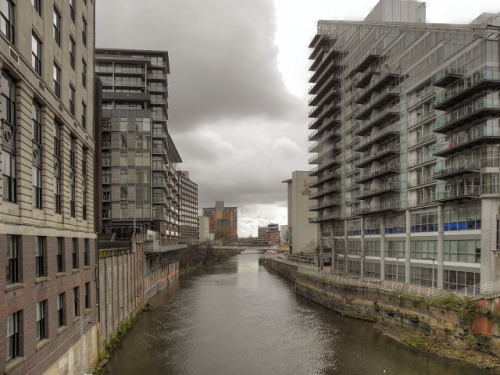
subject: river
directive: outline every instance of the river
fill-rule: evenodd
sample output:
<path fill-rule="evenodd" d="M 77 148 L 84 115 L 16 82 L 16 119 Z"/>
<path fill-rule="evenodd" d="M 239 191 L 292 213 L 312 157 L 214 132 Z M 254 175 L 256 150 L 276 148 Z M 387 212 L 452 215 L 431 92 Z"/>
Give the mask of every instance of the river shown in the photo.
<path fill-rule="evenodd" d="M 201 275 L 182 277 L 152 299 L 150 311 L 144 312 L 113 354 L 104 373 L 108 375 L 258 375 L 320 374 L 365 375 L 379 374 L 384 375 L 478 375 L 492 373 L 457 361 L 449 360 L 417 351 L 400 344 L 376 330 L 371 324 L 343 317 L 295 295 L 293 284 L 270 272 L 257 263 L 261 254 L 255 249 L 249 249 Z"/>

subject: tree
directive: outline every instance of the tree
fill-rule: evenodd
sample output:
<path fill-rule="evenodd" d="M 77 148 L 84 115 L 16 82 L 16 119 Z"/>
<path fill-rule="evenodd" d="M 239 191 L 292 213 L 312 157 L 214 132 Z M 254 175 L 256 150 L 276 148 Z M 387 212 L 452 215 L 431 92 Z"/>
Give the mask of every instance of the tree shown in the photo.
<path fill-rule="evenodd" d="M 225 245 L 230 244 L 236 241 L 237 239 L 237 234 L 230 228 L 217 228 L 215 231 L 214 235 L 214 239 L 217 240 L 221 241 L 222 245 Z"/>
<path fill-rule="evenodd" d="M 319 268 L 323 269 L 323 252 L 322 245 L 320 244 L 315 240 L 310 240 L 310 241 L 306 246 L 306 251 L 312 254 L 313 256 L 317 261 L 318 267 L 318 271 L 321 269 Z"/>

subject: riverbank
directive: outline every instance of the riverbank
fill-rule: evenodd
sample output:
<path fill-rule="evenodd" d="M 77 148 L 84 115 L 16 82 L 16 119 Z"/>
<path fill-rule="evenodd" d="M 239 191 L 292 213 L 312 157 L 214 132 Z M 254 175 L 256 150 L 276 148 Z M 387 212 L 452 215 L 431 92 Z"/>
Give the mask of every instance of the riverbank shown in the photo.
<path fill-rule="evenodd" d="M 462 360 L 484 369 L 493 369 L 500 372 L 500 347 L 496 333 L 499 329 L 500 315 L 498 311 L 498 296 L 485 296 L 474 298 L 460 298 L 452 294 L 436 296 L 425 293 L 418 294 L 385 288 L 376 283 L 353 283 L 353 279 L 339 278 L 324 272 L 320 272 L 314 267 L 298 267 L 297 263 L 281 259 L 275 253 L 261 258 L 261 262 L 284 277 L 295 282 L 296 293 L 306 298 L 343 315 L 372 322 L 380 331 L 406 345 L 436 354 L 443 357 Z"/>

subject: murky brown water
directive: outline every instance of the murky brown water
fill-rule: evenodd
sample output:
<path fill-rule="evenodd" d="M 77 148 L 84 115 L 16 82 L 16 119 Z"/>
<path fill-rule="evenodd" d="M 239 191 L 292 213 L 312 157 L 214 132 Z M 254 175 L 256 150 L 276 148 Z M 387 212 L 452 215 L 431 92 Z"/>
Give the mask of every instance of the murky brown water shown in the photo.
<path fill-rule="evenodd" d="M 136 323 L 119 348 L 114 352 L 106 371 L 107 375 L 199 375 L 284 375 L 295 374 L 299 375 L 320 374 L 364 375 L 378 374 L 385 375 L 478 375 L 491 373 L 465 364 L 412 350 L 379 333 L 370 324 L 343 317 L 295 295 L 292 285 L 258 264 L 259 252 L 249 249 L 203 275 L 182 278 L 153 299 L 154 310 L 145 312 Z"/>

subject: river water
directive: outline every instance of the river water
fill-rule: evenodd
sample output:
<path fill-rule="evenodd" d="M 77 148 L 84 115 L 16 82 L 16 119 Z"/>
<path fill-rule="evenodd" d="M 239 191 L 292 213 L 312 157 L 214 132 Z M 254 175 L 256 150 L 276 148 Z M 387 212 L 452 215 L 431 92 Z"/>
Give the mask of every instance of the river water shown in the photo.
<path fill-rule="evenodd" d="M 151 301 L 152 309 L 143 313 L 112 356 L 105 371 L 106 375 L 250 375 L 331 374 L 354 375 L 430 375 L 478 375 L 492 373 L 461 363 L 413 350 L 398 343 L 374 329 L 371 324 L 343 317 L 294 294 L 294 286 L 258 264 L 261 253 L 254 249 L 247 250 L 201 275 L 184 277 L 174 282 Z"/>

